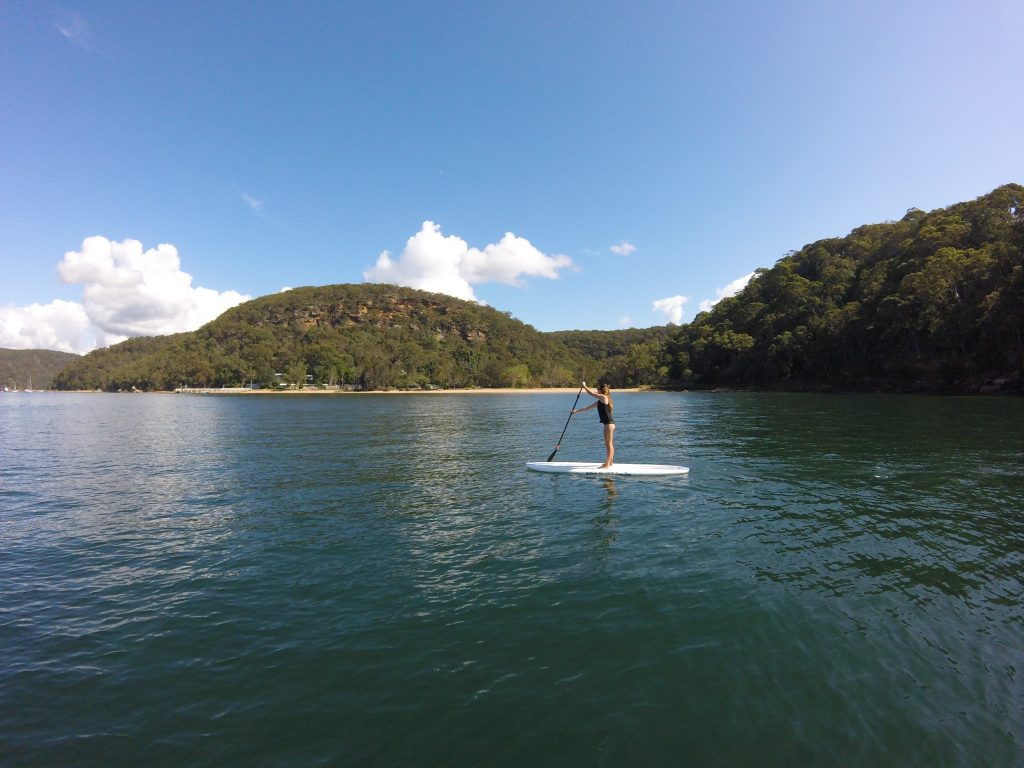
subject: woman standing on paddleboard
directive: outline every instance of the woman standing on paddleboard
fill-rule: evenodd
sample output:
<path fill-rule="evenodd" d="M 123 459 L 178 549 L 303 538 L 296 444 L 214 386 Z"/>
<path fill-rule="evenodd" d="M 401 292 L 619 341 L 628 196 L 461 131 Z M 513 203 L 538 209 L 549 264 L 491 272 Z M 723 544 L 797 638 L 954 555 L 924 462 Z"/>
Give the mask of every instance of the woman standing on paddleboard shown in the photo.
<path fill-rule="evenodd" d="M 601 384 L 596 392 L 590 389 L 584 381 L 581 386 L 590 395 L 596 398 L 596 402 L 583 408 L 571 410 L 574 415 L 597 407 L 600 422 L 603 426 L 606 451 L 606 459 L 600 468 L 607 468 L 612 466 L 614 457 L 614 446 L 613 442 L 615 425 L 612 415 L 613 405 L 610 388 L 607 384 Z"/>

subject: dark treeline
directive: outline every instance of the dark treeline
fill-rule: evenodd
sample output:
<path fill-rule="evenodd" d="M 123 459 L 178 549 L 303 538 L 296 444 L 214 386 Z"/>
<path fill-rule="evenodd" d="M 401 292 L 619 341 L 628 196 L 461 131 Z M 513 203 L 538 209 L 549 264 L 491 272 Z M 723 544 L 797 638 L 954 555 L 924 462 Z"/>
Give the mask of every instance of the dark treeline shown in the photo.
<path fill-rule="evenodd" d="M 1021 391 L 1024 378 L 1024 187 L 1012 183 L 976 200 L 927 213 L 913 208 L 899 221 L 859 227 L 845 237 L 818 241 L 782 258 L 773 268 L 760 270 L 745 289 L 683 327 L 665 348 L 664 365 L 673 386 L 724 386 L 791 389 L 820 388 L 859 390 L 966 392 Z"/>
<path fill-rule="evenodd" d="M 593 382 L 607 381 L 618 387 L 649 386 L 660 386 L 668 383 L 669 371 L 666 348 L 678 329 L 672 326 L 659 326 L 645 329 L 627 329 L 611 331 L 560 331 L 547 334 L 567 347 L 584 361 L 582 372 Z"/>
<path fill-rule="evenodd" d="M 17 389 L 47 389 L 51 387 L 54 379 L 61 370 L 79 356 L 69 353 L 41 349 L 20 350 L 0 348 L 0 388 Z"/>
<path fill-rule="evenodd" d="M 1024 382 L 1024 187 L 1008 184 L 979 199 L 927 213 L 913 208 L 900 221 L 861 226 L 845 237 L 822 240 L 785 256 L 770 269 L 760 269 L 745 289 L 683 327 L 542 333 L 502 312 L 470 302 L 395 286 L 366 284 L 297 289 L 243 303 L 195 332 L 131 340 L 74 360 L 57 378 L 54 385 L 63 389 L 158 390 L 182 386 L 321 385 L 360 389 L 576 385 L 581 376 L 617 386 L 725 387 L 952 392 L 1022 391 Z"/>

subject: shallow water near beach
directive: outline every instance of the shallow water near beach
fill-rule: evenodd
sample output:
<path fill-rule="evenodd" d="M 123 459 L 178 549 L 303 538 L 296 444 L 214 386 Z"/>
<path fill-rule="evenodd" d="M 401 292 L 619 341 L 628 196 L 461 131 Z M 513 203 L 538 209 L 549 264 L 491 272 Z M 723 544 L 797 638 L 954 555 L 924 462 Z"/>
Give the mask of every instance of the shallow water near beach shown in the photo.
<path fill-rule="evenodd" d="M 546 458 L 565 422 L 573 394 L 286 397 L 20 393 L 0 398 L 0 765 L 58 765 L 725 766 L 1024 766 L 1024 400 L 727 393 L 624 393 L 615 398 L 617 461 L 687 465 L 688 477 L 578 477 L 527 472 L 524 462 Z M 603 449 L 596 415 L 574 416 L 557 458 L 600 461 Z"/>

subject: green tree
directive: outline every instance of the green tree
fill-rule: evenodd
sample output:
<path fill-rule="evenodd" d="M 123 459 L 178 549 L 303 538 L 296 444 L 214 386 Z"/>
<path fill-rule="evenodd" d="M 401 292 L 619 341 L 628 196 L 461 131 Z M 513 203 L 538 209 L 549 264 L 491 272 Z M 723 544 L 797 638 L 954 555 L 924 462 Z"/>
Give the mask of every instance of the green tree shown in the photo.
<path fill-rule="evenodd" d="M 507 367 L 502 373 L 502 378 L 505 385 L 510 387 L 517 388 L 521 386 L 525 387 L 530 385 L 531 379 L 531 375 L 529 367 L 525 363 Z"/>
<path fill-rule="evenodd" d="M 285 373 L 285 381 L 296 388 L 300 389 L 304 388 L 307 379 L 307 375 L 305 362 L 301 360 L 297 360 L 289 365 Z"/>
<path fill-rule="evenodd" d="M 625 368 L 627 372 L 626 385 L 657 384 L 661 383 L 659 371 L 659 350 L 651 344 L 635 344 L 630 347 L 625 359 Z"/>

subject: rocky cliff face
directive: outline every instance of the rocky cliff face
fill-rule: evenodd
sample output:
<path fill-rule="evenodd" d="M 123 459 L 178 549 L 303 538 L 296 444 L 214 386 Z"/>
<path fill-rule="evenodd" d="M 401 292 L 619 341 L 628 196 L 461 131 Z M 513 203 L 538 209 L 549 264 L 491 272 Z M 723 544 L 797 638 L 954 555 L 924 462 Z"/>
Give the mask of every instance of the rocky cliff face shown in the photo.
<path fill-rule="evenodd" d="M 392 295 L 356 302 L 310 303 L 288 308 L 275 308 L 266 315 L 265 320 L 258 320 L 255 324 L 258 328 L 266 323 L 274 325 L 307 329 L 328 327 L 365 326 L 380 329 L 403 327 L 416 332 L 429 329 L 438 341 L 451 336 L 457 336 L 469 342 L 482 344 L 488 342 L 489 334 L 486 328 L 455 316 L 446 302 L 423 297 L 411 298 Z"/>

